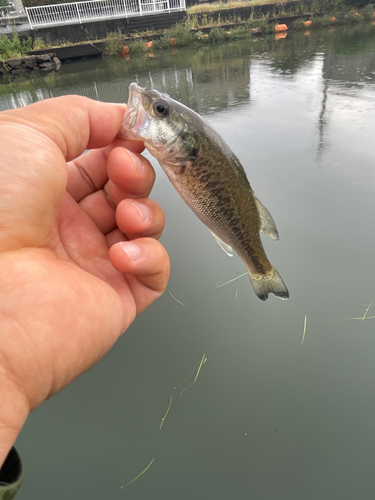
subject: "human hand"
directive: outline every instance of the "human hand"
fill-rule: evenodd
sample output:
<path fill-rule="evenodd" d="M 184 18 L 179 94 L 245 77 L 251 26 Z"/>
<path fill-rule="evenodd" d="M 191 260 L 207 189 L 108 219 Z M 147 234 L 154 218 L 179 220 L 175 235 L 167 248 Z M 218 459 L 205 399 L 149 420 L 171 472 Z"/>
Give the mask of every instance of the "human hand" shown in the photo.
<path fill-rule="evenodd" d="M 143 143 L 116 139 L 125 109 L 122 105 L 105 104 L 74 96 L 46 100 L 21 109 L 0 113 L 0 428 L 0 466 L 31 410 L 69 383 L 101 358 L 139 313 L 161 295 L 166 286 L 169 273 L 169 260 L 166 252 L 157 239 L 164 228 L 164 215 L 160 207 L 148 197 L 154 181 L 154 172 L 148 161 L 139 154 L 143 149 Z M 91 151 L 80 156 L 87 148 Z"/>

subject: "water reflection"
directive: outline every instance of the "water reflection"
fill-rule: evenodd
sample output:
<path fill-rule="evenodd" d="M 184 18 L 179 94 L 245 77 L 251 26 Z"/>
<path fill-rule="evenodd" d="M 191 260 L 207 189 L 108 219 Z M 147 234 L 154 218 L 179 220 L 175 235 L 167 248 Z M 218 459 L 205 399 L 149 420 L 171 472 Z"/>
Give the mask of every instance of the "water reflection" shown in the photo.
<path fill-rule="evenodd" d="M 250 80 L 252 75 L 251 64 L 259 58 L 267 63 L 274 74 L 286 77 L 299 74 L 319 56 L 323 61 L 321 72 L 322 79 L 329 82 L 329 87 L 336 83 L 339 87 L 364 86 L 375 82 L 374 26 L 357 27 L 331 33 L 293 34 L 286 39 L 277 41 L 268 36 L 265 40 L 227 43 L 215 47 L 201 46 L 192 53 L 189 49 L 155 54 L 153 58 L 146 56 L 128 60 L 99 60 L 81 61 L 63 65 L 59 73 L 48 74 L 43 77 L 0 85 L 0 109 L 19 107 L 46 98 L 72 93 L 104 101 L 123 102 L 127 100 L 129 82 L 136 80 L 141 86 L 150 86 L 169 93 L 201 114 L 208 114 L 239 106 L 250 101 Z M 325 43 L 324 53 L 320 53 L 320 47 Z"/>
<path fill-rule="evenodd" d="M 74 490 L 76 498 L 98 500 L 116 496 L 142 500 L 148 498 L 266 500 L 369 499 L 374 497 L 373 464 L 375 408 L 374 404 L 375 346 L 373 303 L 365 322 L 360 319 L 374 298 L 374 246 L 375 181 L 373 128 L 375 121 L 375 27 L 359 27 L 288 35 L 286 39 L 235 43 L 127 61 L 87 61 L 63 66 L 59 74 L 0 87 L 0 106 L 9 108 L 46 98 L 73 92 L 105 101 L 125 102 L 130 81 L 163 89 L 205 115 L 239 157 L 258 196 L 274 216 L 280 235 L 279 244 L 263 238 L 267 254 L 285 279 L 292 296 L 286 303 L 271 297 L 265 305 L 256 299 L 246 277 L 217 289 L 214 285 L 232 280 L 245 271 L 237 258 L 229 259 L 178 196 L 163 173 L 158 171 L 152 197 L 163 206 L 167 221 L 162 240 L 171 257 L 172 270 L 168 290 L 185 305 L 181 306 L 167 293 L 140 317 L 110 353 L 95 367 L 34 413 L 17 443 L 29 472 L 23 492 L 30 499 L 40 498 L 40 484 L 46 497 L 63 500 Z M 204 353 L 208 356 L 196 383 L 180 397 L 174 387 L 196 368 Z M 126 491 L 117 489 L 142 471 L 154 456 L 154 465 Z M 161 432 L 159 425 L 173 393 L 173 404 Z M 301 347 L 304 317 L 308 316 L 306 335 Z"/>

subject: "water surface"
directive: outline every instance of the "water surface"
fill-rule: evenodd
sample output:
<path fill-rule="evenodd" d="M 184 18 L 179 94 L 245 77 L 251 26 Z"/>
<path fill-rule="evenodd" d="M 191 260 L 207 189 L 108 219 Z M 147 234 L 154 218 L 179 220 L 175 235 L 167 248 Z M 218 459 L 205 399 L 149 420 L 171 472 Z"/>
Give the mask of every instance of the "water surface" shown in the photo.
<path fill-rule="evenodd" d="M 137 319 L 129 330 L 98 365 L 32 413 L 17 442 L 28 475 L 19 497 L 34 500 L 42 498 L 91 500 L 114 499 L 317 500 L 374 499 L 375 415 L 375 304 L 364 314 L 375 297 L 375 161 L 374 138 L 375 112 L 375 29 L 373 25 L 304 34 L 290 34 L 283 40 L 240 41 L 218 46 L 160 54 L 136 60 L 88 61 L 63 65 L 60 72 L 37 79 L 0 86 L 0 109 L 12 108 L 49 97 L 75 93 L 106 101 L 126 102 L 128 84 L 133 81 L 165 91 L 202 114 L 219 131 L 242 162 L 255 193 L 274 216 L 280 235 L 279 243 L 263 237 L 267 254 L 286 282 L 292 298 L 285 302 L 271 296 L 265 304 L 257 299 L 246 276 L 218 289 L 214 287 L 240 276 L 246 270 L 239 259 L 226 257 L 209 233 L 182 202 L 157 163 L 151 159 L 158 174 L 153 195 L 166 212 L 166 228 L 162 240 L 171 257 L 172 270 L 168 289 L 183 305 L 167 293 Z M 204 353 L 207 358 L 194 385 L 180 394 L 193 378 L 173 389 L 198 367 Z M 154 463 L 143 476 L 123 490 L 118 488 L 135 477 L 155 458 Z M 158 429 L 173 394 L 173 400 L 162 430 Z M 308 323 L 302 345 L 305 315 Z"/>

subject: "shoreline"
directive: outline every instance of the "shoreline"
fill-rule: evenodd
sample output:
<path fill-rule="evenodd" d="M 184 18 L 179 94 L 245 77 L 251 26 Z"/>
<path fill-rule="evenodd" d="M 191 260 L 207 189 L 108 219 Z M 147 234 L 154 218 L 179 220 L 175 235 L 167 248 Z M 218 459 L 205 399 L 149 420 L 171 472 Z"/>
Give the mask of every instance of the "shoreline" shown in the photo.
<path fill-rule="evenodd" d="M 351 9 L 336 6 L 340 11 L 340 17 L 336 18 L 333 14 L 339 15 L 337 11 L 325 12 L 303 12 L 296 14 L 285 12 L 284 7 L 289 6 L 306 9 L 306 5 L 298 1 L 281 4 L 266 4 L 254 6 L 268 11 L 267 18 L 264 13 L 259 17 L 253 17 L 253 13 L 247 18 L 249 11 L 252 7 L 239 7 L 189 14 L 190 22 L 178 23 L 175 27 L 156 33 L 139 33 L 139 35 L 126 37 L 120 33 L 108 35 L 106 39 L 93 41 L 87 41 L 70 45 L 50 46 L 36 50 L 29 50 L 25 56 L 17 58 L 10 58 L 14 66 L 14 60 L 22 61 L 16 66 L 25 68 L 25 72 L 35 70 L 26 62 L 31 57 L 37 57 L 50 54 L 63 63 L 73 60 L 96 58 L 107 56 L 118 57 L 122 56 L 126 59 L 137 56 L 143 52 L 153 57 L 153 50 L 174 49 L 179 47 L 201 43 L 215 43 L 232 39 L 249 37 L 273 35 L 277 38 L 285 38 L 287 31 L 306 30 L 322 27 L 331 27 L 335 25 L 351 24 L 373 19 L 375 25 L 375 12 L 372 5 L 355 12 Z M 7 64 L 8 60 L 0 59 L 0 75 L 12 76 L 12 64 Z M 221 21 L 221 16 L 224 12 L 228 21 L 233 12 L 241 12 L 243 17 L 237 17 L 237 22 L 229 22 Z M 197 19 L 197 14 L 201 15 L 201 22 L 206 25 L 192 28 L 192 20 Z M 166 38 L 166 34 L 181 31 L 181 40 L 175 37 Z M 59 69 L 60 65 L 50 65 L 45 71 L 55 71 Z M 188 43 L 183 43 L 182 38 L 188 34 L 190 38 Z M 279 16 L 272 8 L 280 8 Z M 281 25 L 286 25 L 285 29 L 276 29 Z M 19 68 L 13 75 L 19 74 Z M 275 15 L 270 15 L 271 10 Z M 214 21 L 211 25 L 208 21 Z"/>

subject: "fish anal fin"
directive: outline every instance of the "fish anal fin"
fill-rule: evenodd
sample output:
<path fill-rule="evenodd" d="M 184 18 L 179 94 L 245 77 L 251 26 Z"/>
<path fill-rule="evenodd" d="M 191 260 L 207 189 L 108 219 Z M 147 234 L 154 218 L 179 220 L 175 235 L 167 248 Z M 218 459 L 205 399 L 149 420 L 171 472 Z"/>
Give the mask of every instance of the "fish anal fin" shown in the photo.
<path fill-rule="evenodd" d="M 255 201 L 261 223 L 260 231 L 275 240 L 278 240 L 279 238 L 278 232 L 274 221 L 270 213 L 259 200 L 254 196 Z"/>
<path fill-rule="evenodd" d="M 219 245 L 222 249 L 228 256 L 233 257 L 233 251 L 232 247 L 227 244 L 220 239 L 216 234 L 211 231 L 210 231 L 213 236 Z"/>

